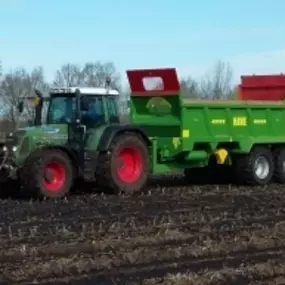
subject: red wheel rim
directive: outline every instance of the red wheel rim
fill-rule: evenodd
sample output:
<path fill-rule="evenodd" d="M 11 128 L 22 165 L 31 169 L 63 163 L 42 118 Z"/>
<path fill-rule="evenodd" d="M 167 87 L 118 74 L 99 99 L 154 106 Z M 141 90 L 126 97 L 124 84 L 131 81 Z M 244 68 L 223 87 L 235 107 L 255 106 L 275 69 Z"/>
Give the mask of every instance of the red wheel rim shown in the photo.
<path fill-rule="evenodd" d="M 64 185 L 65 183 L 66 177 L 66 173 L 65 168 L 61 163 L 57 161 L 54 161 L 45 166 L 44 171 L 44 175 L 43 184 L 45 188 L 49 191 L 54 192 L 59 192 Z M 49 177 L 46 177 L 47 173 Z"/>
<path fill-rule="evenodd" d="M 120 151 L 118 157 L 122 164 L 117 168 L 117 174 L 120 180 L 126 183 L 132 183 L 138 180 L 142 173 L 143 169 L 143 159 L 141 153 L 138 149 L 131 147 L 127 147 L 129 148 L 125 148 Z"/>

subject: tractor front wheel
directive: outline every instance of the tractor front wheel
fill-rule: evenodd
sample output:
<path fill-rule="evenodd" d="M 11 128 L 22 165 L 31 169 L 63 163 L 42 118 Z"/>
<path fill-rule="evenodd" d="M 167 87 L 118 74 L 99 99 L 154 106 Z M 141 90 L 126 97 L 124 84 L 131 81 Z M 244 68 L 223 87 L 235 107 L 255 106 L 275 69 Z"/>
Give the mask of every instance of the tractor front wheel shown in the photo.
<path fill-rule="evenodd" d="M 63 152 L 55 149 L 47 150 L 40 151 L 31 156 L 27 161 L 23 169 L 21 177 L 22 177 L 23 185 L 31 194 L 35 194 L 43 197 L 54 198 L 59 198 L 65 196 L 70 190 L 72 186 L 74 178 L 74 174 L 73 167 L 72 163 L 68 156 Z"/>
<path fill-rule="evenodd" d="M 134 133 L 116 136 L 108 153 L 100 154 L 99 161 L 96 173 L 96 178 L 99 186 L 105 188 L 108 192 L 117 193 L 121 192 L 130 193 L 136 192 L 144 188 L 148 178 L 149 170 L 149 161 L 148 148 L 142 137 Z"/>

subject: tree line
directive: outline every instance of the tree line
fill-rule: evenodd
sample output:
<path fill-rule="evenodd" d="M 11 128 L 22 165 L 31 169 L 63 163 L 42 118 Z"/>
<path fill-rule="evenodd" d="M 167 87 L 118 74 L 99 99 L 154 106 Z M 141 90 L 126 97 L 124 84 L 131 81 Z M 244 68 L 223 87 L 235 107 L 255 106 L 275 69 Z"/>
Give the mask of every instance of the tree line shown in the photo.
<path fill-rule="evenodd" d="M 35 88 L 41 90 L 44 94 L 48 95 L 48 91 L 51 86 L 71 86 L 94 87 L 101 87 L 105 86 L 105 81 L 108 76 L 111 80 L 111 87 L 119 90 L 121 95 L 121 112 L 126 114 L 127 108 L 128 86 L 124 85 L 114 63 L 109 62 L 94 61 L 96 62 L 87 62 L 81 66 L 76 64 L 69 63 L 62 66 L 56 71 L 52 82 L 48 82 L 45 77 L 44 71 L 44 67 L 40 66 L 34 68 L 33 70 L 29 71 L 22 67 L 18 67 L 9 71 L 5 71 L 5 65 L 0 63 L 0 113 L 1 119 L 0 128 L 0 132 L 7 129 L 14 129 L 19 121 L 17 107 L 18 102 L 23 98 L 33 94 Z M 190 77 L 181 78 L 180 81 L 184 96 L 191 98 L 205 98 L 210 99 L 233 98 L 236 89 L 233 85 L 233 71 L 229 64 L 219 60 L 207 74 L 200 80 Z M 29 117 L 32 117 L 32 109 L 25 114 Z"/>

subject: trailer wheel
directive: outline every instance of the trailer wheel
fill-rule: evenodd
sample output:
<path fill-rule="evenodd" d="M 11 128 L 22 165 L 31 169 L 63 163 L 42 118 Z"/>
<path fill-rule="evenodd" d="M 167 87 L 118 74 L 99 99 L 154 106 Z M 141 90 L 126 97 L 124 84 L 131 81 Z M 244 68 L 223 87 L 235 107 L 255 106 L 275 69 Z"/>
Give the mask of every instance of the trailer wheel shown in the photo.
<path fill-rule="evenodd" d="M 279 147 L 273 151 L 274 163 L 275 167 L 274 172 L 274 180 L 278 183 L 284 184 L 285 182 L 285 148 L 283 147 Z"/>
<path fill-rule="evenodd" d="M 274 171 L 274 167 L 273 156 L 271 152 L 268 148 L 259 146 L 253 148 L 249 154 L 235 157 L 234 162 L 235 173 L 237 180 L 237 182 L 252 185 L 264 185 L 270 183 L 272 179 Z"/>
<path fill-rule="evenodd" d="M 142 137 L 134 133 L 126 134 L 115 137 L 115 138 L 108 153 L 102 154 L 99 157 L 99 161 L 96 173 L 97 182 L 99 186 L 103 186 L 108 191 L 117 194 L 120 192 L 131 193 L 136 192 L 144 188 L 148 178 L 149 172 L 149 159 L 148 148 Z"/>
<path fill-rule="evenodd" d="M 21 175 L 24 187 L 33 195 L 38 195 L 42 197 L 55 198 L 59 198 L 65 196 L 70 190 L 72 186 L 74 178 L 74 171 L 72 163 L 68 156 L 64 152 L 54 149 L 49 150 L 45 150 L 37 152 L 28 159 L 24 167 Z"/>

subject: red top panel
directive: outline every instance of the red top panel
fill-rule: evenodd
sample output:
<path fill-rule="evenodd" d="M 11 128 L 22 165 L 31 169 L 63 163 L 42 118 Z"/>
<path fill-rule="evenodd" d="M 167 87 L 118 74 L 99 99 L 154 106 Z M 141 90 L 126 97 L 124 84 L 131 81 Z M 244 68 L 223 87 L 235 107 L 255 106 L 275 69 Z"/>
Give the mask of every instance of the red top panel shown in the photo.
<path fill-rule="evenodd" d="M 259 75 L 245 76 L 241 76 L 241 84 L 239 85 L 238 96 L 238 100 L 251 100 L 274 101 L 279 101 L 285 99 L 285 75 L 281 74 L 282 75 Z"/>
<path fill-rule="evenodd" d="M 180 85 L 175 68 L 167 68 L 163 69 L 150 69 L 132 70 L 128 70 L 127 73 L 129 83 L 132 95 L 146 96 L 177 95 L 180 91 Z M 151 80 L 157 80 L 154 85 L 151 89 L 147 88 L 145 83 L 148 79 Z"/>

